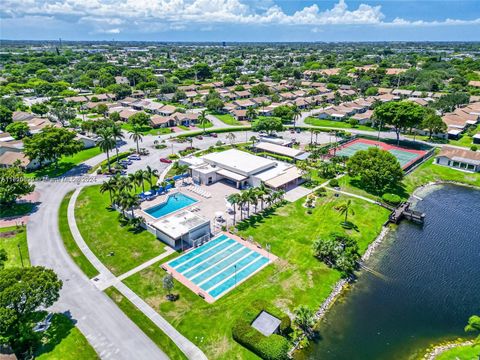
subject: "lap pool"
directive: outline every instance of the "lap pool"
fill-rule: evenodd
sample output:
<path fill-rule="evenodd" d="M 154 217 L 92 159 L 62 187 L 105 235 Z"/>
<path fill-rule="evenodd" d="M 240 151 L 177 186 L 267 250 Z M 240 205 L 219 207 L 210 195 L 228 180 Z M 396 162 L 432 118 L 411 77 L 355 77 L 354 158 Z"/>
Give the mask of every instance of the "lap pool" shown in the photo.
<path fill-rule="evenodd" d="M 177 193 L 172 195 L 169 195 L 166 201 L 160 204 L 144 210 L 147 214 L 155 218 L 159 218 L 184 208 L 193 204 L 198 201 L 181 193 Z"/>
<path fill-rule="evenodd" d="M 222 234 L 209 242 L 167 263 L 165 268 L 171 271 L 173 276 L 179 279 L 193 290 L 200 289 L 204 294 L 208 294 L 213 302 L 234 288 L 241 282 L 245 280 L 264 267 L 270 262 L 270 255 L 267 257 L 234 239 L 224 234 Z"/>

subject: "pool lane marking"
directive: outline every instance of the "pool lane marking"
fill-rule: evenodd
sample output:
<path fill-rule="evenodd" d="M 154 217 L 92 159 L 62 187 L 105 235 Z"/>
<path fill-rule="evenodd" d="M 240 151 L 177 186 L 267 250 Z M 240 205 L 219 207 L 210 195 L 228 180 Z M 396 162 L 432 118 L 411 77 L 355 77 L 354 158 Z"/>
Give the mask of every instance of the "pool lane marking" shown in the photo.
<path fill-rule="evenodd" d="M 232 247 L 236 246 L 239 243 L 235 241 L 233 243 L 224 248 L 218 252 L 209 256 L 205 259 L 189 268 L 184 270 L 185 271 L 179 271 L 177 270 L 179 273 L 183 275 L 185 273 L 195 269 L 196 268 L 212 258 L 213 257 L 224 253 L 224 252 Z M 187 265 L 189 261 L 182 265 Z M 209 251 L 213 249 L 214 248 L 207 250 Z M 205 252 L 201 254 L 205 254 L 207 252 Z"/>
<path fill-rule="evenodd" d="M 211 293 L 209 292 L 214 290 L 235 276 L 235 273 L 229 276 L 218 283 L 204 291 L 206 291 L 210 294 Z M 253 259 L 252 261 L 236 271 L 237 274 L 245 269 L 254 263 L 264 258 L 262 255 L 257 258 Z M 236 285 L 232 285 L 216 296 L 210 295 L 215 298 L 217 298 L 222 294 L 230 289 Z M 245 279 L 251 276 L 251 273 L 250 275 L 241 279 L 240 280 L 240 281 Z M 268 264 L 269 262 L 265 263 Z"/>
<path fill-rule="evenodd" d="M 228 256 L 218 261 L 199 273 L 195 274 L 195 276 L 189 279 L 192 281 L 203 274 L 204 273 L 208 271 L 212 268 L 231 258 L 232 257 L 245 249 L 250 250 L 247 254 L 238 259 L 237 260 L 234 264 L 236 263 L 253 252 L 253 251 L 243 246 L 242 247 Z M 230 266 L 229 264 L 226 268 L 220 269 L 208 278 L 197 285 L 199 286 L 204 283 L 208 280 L 229 268 Z"/>
<path fill-rule="evenodd" d="M 206 252 L 211 250 L 217 247 L 231 238 L 227 237 L 226 237 L 213 246 L 206 249 L 202 249 L 206 251 L 201 251 L 196 255 L 192 257 L 185 260 L 186 261 L 181 262 L 174 266 L 170 265 L 173 269 L 175 269 L 180 266 L 185 264 L 194 259 L 198 258 L 198 257 Z M 183 257 L 189 254 L 188 252 L 180 257 L 171 261 L 172 262 L 176 261 L 174 260 L 179 260 Z M 210 241 L 214 241 L 217 239 L 212 239 L 214 240 L 210 240 Z M 197 249 L 195 249 L 191 251 L 195 251 Z M 199 249 L 201 248 L 196 248 Z"/>

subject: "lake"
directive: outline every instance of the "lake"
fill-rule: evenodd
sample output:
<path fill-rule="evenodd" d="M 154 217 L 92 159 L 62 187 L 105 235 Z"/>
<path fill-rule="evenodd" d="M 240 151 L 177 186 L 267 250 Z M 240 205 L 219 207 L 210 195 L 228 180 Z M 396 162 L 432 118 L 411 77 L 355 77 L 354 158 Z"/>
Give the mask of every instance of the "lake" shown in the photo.
<path fill-rule="evenodd" d="M 470 315 L 480 314 L 480 191 L 460 186 L 447 185 L 431 188 L 416 205 L 416 209 L 426 213 L 426 223 L 421 226 L 404 221 L 389 234 L 366 265 L 372 272 L 362 271 L 357 282 L 333 306 L 319 326 L 320 339 L 305 350 L 296 355 L 297 359 L 341 360 L 414 359 L 421 355 L 431 343 L 465 336 L 463 329 Z"/>

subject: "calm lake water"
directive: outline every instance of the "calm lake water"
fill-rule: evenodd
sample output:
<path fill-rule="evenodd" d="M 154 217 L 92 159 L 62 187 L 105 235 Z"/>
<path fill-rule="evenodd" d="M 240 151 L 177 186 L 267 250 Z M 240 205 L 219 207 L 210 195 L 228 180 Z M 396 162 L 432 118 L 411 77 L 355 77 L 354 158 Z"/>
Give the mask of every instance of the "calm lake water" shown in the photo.
<path fill-rule="evenodd" d="M 416 209 L 426 212 L 426 222 L 423 227 L 405 221 L 391 233 L 366 265 L 383 276 L 377 276 L 363 270 L 358 282 L 332 308 L 320 326 L 320 340 L 298 355 L 298 359 L 344 360 L 413 359 L 422 354 L 430 343 L 465 336 L 463 329 L 470 314 L 480 314 L 480 191 L 451 185 L 436 188 L 425 195 L 424 199 L 417 204 Z"/>

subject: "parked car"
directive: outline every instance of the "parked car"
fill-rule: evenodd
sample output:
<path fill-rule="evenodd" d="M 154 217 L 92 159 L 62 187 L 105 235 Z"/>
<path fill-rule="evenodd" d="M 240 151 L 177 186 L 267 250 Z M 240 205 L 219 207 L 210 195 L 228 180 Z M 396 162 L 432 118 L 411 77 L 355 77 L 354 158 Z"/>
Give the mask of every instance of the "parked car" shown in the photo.
<path fill-rule="evenodd" d="M 131 160 L 141 160 L 141 157 L 137 155 L 131 155 L 126 159 Z"/>
<path fill-rule="evenodd" d="M 197 134 L 196 139 L 201 140 L 203 140 L 203 136 L 199 135 L 198 136 Z"/>
<path fill-rule="evenodd" d="M 218 137 L 217 133 L 211 133 L 210 136 L 216 138 Z"/>
<path fill-rule="evenodd" d="M 172 163 L 172 160 L 165 158 L 160 158 L 160 162 L 164 163 L 168 163 L 168 164 Z"/>

